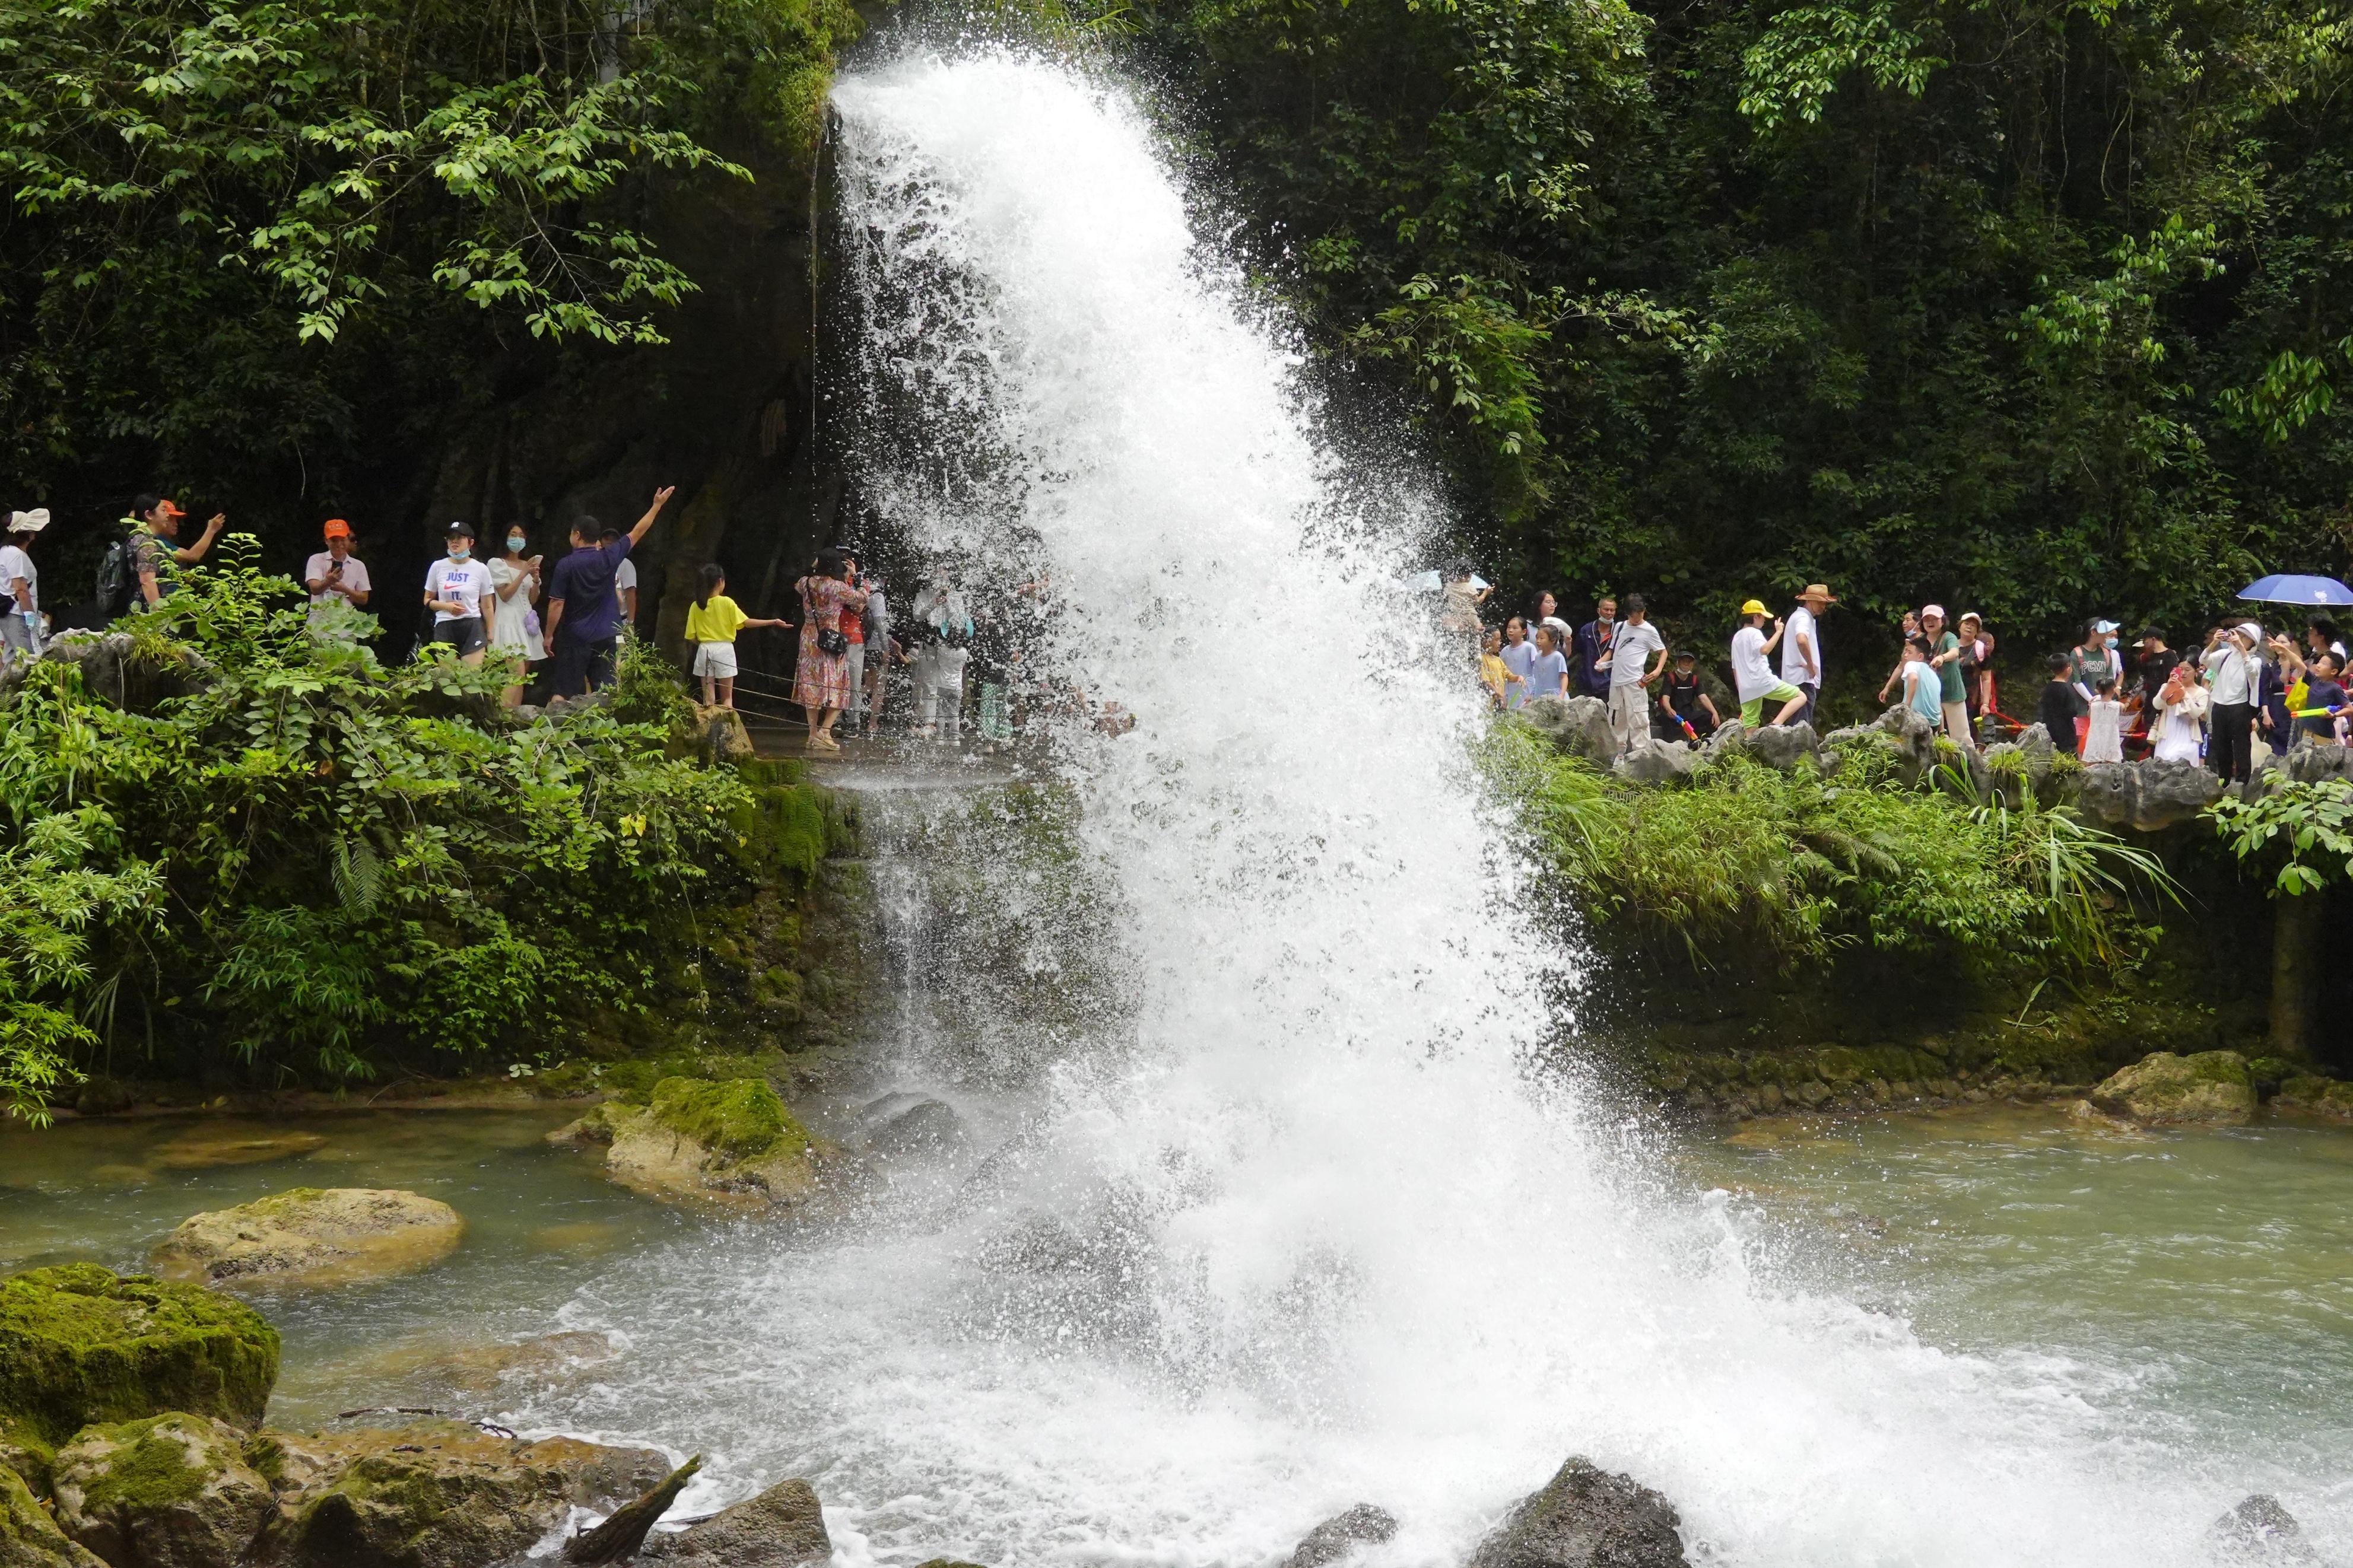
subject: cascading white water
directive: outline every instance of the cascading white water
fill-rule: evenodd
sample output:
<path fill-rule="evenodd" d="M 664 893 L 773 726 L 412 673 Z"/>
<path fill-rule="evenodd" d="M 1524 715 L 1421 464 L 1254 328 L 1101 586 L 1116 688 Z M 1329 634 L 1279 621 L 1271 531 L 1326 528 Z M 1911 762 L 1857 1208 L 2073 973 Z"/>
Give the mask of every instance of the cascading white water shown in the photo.
<path fill-rule="evenodd" d="M 1141 715 L 1134 733 L 1065 748 L 1083 844 L 1120 913 L 1106 942 L 1126 1002 L 999 1118 L 1019 1135 L 980 1173 L 959 1168 L 842 1237 L 729 1236 L 615 1280 L 571 1315 L 629 1333 L 628 1373 L 591 1397 L 539 1415 L 704 1451 L 717 1495 L 807 1473 L 826 1499 L 843 1563 L 1267 1564 L 1318 1519 L 1363 1499 L 1405 1523 L 1371 1564 L 1455 1563 L 1500 1510 L 1577 1452 L 1661 1489 L 1680 1506 L 1694 1561 L 1764 1567 L 2200 1563 L 2205 1522 L 2249 1489 L 2277 1489 L 2327 1536 L 2344 1526 L 2292 1455 L 2223 1452 L 2141 1410 L 2130 1375 L 2035 1353 L 1947 1354 L 1885 1314 L 1761 1277 L 1719 1202 L 1679 1192 L 1591 1090 L 1527 1071 L 1559 943 L 1528 923 L 1462 760 L 1473 695 L 1440 673 L 1393 583 L 1409 567 L 1424 503 L 1354 479 L 1319 444 L 1291 354 L 1248 310 L 1240 283 L 1189 228 L 1182 191 L 1123 90 L 1038 59 L 983 54 L 903 62 L 840 85 L 845 219 L 862 269 L 869 372 L 892 380 L 875 406 L 905 423 L 905 451 L 874 458 L 890 525 L 974 569 L 1043 570 L 1055 616 L 1025 658 Z"/>

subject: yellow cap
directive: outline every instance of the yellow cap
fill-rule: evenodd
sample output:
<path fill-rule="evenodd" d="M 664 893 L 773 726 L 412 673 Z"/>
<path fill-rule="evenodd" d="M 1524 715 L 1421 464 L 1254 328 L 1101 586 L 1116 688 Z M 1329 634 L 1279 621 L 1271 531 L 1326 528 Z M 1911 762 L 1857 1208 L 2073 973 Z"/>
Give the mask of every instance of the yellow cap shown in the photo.
<path fill-rule="evenodd" d="M 1739 614 L 1744 616 L 1751 615 L 1765 615 L 1769 613 L 1765 605 L 1761 601 L 1752 598 L 1745 603 L 1740 609 Z"/>

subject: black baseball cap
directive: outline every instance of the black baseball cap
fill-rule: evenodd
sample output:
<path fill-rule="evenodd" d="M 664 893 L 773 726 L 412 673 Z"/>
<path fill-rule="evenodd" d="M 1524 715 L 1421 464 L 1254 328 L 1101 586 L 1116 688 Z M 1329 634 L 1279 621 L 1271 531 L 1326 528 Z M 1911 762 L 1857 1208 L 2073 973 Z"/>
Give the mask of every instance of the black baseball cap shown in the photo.
<path fill-rule="evenodd" d="M 445 531 L 446 537 L 462 537 L 472 539 L 476 537 L 476 531 L 472 525 L 463 521 L 457 521 L 450 523 Z"/>

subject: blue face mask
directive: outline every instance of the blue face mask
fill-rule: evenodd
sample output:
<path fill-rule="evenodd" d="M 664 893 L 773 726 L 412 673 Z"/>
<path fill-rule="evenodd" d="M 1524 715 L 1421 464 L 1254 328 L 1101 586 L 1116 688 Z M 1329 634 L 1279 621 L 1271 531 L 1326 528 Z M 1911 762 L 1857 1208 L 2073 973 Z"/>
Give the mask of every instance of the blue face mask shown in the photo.
<path fill-rule="evenodd" d="M 527 542 L 525 536 L 516 535 L 510 535 L 507 541 L 511 551 L 519 554 L 526 546 Z"/>
<path fill-rule="evenodd" d="M 470 546 L 460 543 L 452 543 L 448 550 L 448 558 L 455 562 L 462 562 L 467 560 L 470 553 Z"/>

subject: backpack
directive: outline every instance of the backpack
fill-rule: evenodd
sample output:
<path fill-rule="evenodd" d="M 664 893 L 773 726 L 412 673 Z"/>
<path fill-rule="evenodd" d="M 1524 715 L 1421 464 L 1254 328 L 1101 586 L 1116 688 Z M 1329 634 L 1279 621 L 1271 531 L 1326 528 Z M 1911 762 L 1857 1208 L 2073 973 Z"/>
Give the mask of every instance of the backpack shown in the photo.
<path fill-rule="evenodd" d="M 110 619 L 129 610 L 139 593 L 137 550 L 138 534 L 134 531 L 121 536 L 108 547 L 98 565 L 93 600 L 100 614 Z"/>

